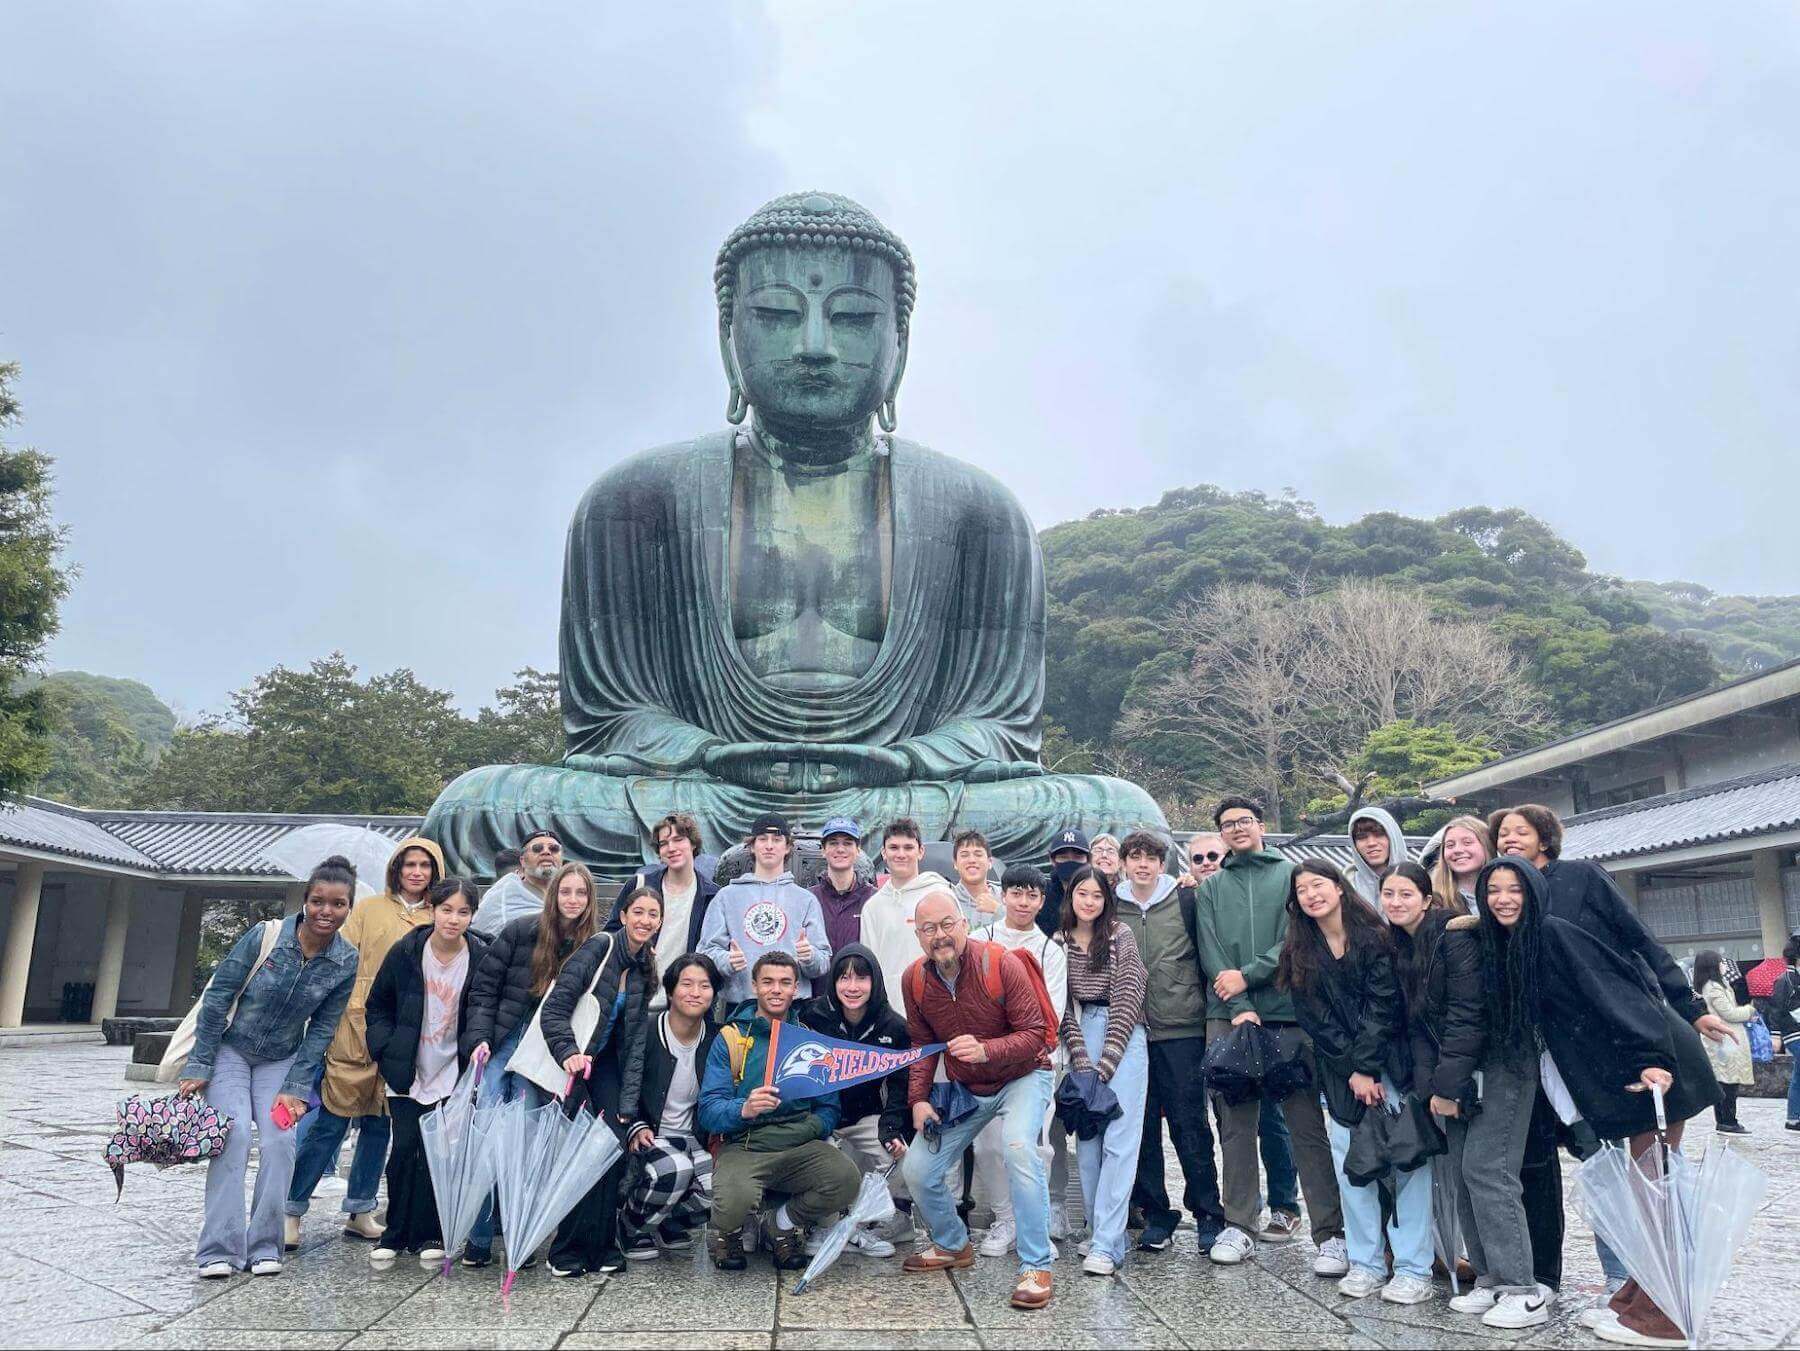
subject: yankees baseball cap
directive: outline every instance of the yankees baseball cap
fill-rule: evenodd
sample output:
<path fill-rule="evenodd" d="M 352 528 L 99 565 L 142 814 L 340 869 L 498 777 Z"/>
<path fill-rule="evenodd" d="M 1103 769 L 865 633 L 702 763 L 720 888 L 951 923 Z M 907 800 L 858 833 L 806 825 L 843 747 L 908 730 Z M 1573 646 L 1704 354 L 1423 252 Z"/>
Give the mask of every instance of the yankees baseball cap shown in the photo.
<path fill-rule="evenodd" d="M 1052 843 L 1050 851 L 1052 855 L 1065 850 L 1076 850 L 1085 856 L 1092 856 L 1088 838 L 1082 830 L 1072 827 L 1061 832 Z"/>
<path fill-rule="evenodd" d="M 854 819 L 844 816 L 830 818 L 825 824 L 820 835 L 821 841 L 835 835 L 842 835 L 860 843 L 863 837 L 863 833 L 859 825 Z"/>
<path fill-rule="evenodd" d="M 773 813 L 765 813 L 757 818 L 751 827 L 748 838 L 753 839 L 765 834 L 778 834 L 788 839 L 792 839 L 792 830 L 784 817 Z"/>

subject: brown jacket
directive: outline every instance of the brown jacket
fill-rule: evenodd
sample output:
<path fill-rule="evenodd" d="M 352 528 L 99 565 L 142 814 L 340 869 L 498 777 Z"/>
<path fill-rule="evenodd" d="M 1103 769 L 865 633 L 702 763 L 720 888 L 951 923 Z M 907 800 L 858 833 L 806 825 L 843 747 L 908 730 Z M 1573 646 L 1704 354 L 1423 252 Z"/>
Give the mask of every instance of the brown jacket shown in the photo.
<path fill-rule="evenodd" d="M 444 878 L 444 855 L 435 843 L 419 836 L 400 841 L 389 861 L 386 892 L 357 901 L 340 934 L 359 951 L 358 969 L 351 998 L 327 1052 L 320 1096 L 326 1109 L 342 1117 L 387 1115 L 385 1087 L 366 1044 L 366 1001 L 376 976 L 392 945 L 416 927 L 431 924 L 431 909 L 426 905 L 410 912 L 398 898 L 398 862 L 409 849 L 422 848 L 436 861 L 435 881 Z"/>
<path fill-rule="evenodd" d="M 954 994 L 931 962 L 921 958 L 908 968 L 902 983 L 909 1035 L 914 1046 L 949 1041 L 965 1033 L 980 1038 L 989 1056 L 985 1062 L 970 1064 L 943 1054 L 947 1077 L 986 1097 L 1033 1070 L 1049 1068 L 1048 1029 L 1037 990 L 1018 956 L 998 945 L 970 939 L 963 955 Z M 928 1100 L 940 1056 L 934 1055 L 917 1061 L 909 1071 L 909 1104 Z M 1002 998 L 998 1003 L 989 997 L 983 974 L 983 961 L 1000 960 Z M 919 987 L 922 998 L 914 999 L 915 986 Z"/>

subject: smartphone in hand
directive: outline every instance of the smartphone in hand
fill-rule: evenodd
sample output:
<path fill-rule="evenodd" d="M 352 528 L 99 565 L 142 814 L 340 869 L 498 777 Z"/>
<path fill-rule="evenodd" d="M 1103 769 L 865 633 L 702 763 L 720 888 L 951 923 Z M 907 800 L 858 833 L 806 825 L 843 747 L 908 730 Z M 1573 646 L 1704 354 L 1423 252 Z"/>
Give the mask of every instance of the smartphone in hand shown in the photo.
<path fill-rule="evenodd" d="M 292 1129 L 296 1120 L 284 1102 L 277 1101 L 270 1113 L 272 1122 L 280 1129 L 284 1131 Z"/>

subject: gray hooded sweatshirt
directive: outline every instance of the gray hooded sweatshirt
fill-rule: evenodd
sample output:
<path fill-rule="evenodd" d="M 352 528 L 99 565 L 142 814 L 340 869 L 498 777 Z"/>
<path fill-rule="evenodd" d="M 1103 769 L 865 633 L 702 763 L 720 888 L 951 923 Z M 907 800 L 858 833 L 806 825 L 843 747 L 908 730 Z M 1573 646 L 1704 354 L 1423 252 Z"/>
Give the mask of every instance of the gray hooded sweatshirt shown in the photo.
<path fill-rule="evenodd" d="M 1391 814 L 1382 808 L 1361 808 L 1351 816 L 1347 828 L 1353 837 L 1358 822 L 1368 820 L 1378 823 L 1386 833 L 1389 843 L 1389 857 L 1387 867 L 1409 859 L 1404 835 L 1399 824 Z M 1352 883 L 1363 900 L 1380 913 L 1379 882 L 1380 870 L 1371 868 L 1356 849 L 1352 838 L 1351 850 L 1353 857 Z"/>
<path fill-rule="evenodd" d="M 718 892 L 708 907 L 697 951 L 711 959 L 725 977 L 724 997 L 733 1004 L 753 997 L 752 970 L 759 955 L 779 949 L 797 957 L 797 941 L 803 932 L 812 948 L 810 960 L 802 960 L 797 1000 L 812 995 L 812 978 L 824 977 L 833 958 L 822 912 L 816 897 L 796 883 L 786 870 L 775 879 L 762 882 L 752 873 L 740 876 Z M 744 954 L 744 970 L 733 972 L 729 949 L 734 942 Z"/>

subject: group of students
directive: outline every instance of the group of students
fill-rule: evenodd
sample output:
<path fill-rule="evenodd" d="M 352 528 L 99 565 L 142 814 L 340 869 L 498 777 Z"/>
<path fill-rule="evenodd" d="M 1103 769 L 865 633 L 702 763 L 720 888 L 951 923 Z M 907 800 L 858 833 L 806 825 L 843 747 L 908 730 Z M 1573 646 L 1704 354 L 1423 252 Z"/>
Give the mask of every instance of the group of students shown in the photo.
<path fill-rule="evenodd" d="M 805 1265 L 810 1234 L 850 1206 L 867 1171 L 886 1171 L 900 1215 L 850 1240 L 864 1256 L 893 1257 L 895 1238 L 917 1239 L 904 1269 L 931 1272 L 1016 1253 L 1016 1307 L 1048 1305 L 1057 1240 L 1075 1232 L 1062 1201 L 1075 1178 L 1089 1225 L 1082 1270 L 1107 1276 L 1138 1249 L 1165 1250 L 1181 1217 L 1164 1188 L 1162 1138 L 1166 1122 L 1204 1253 L 1225 1265 L 1298 1235 L 1302 1194 L 1320 1274 L 1349 1295 L 1413 1304 L 1433 1297 L 1432 1189 L 1452 1198 L 1473 1283 L 1449 1306 L 1504 1330 L 1542 1323 L 1560 1282 L 1563 1210 L 1558 1148 L 1655 1139 L 1650 1087 L 1663 1091 L 1672 1146 L 1693 1114 L 1725 1102 L 1700 1034 L 1729 1044 L 1740 1010 L 1695 991 L 1599 867 L 1560 858 L 1561 823 L 1533 804 L 1447 824 L 1417 864 L 1396 822 L 1378 810 L 1353 817 L 1354 874 L 1266 849 L 1259 805 L 1228 797 L 1173 877 L 1160 835 L 1058 836 L 1049 877 L 1024 864 L 996 874 L 985 838 L 969 830 L 953 840 L 954 881 L 924 867 L 923 833 L 904 819 L 883 829 L 881 886 L 862 876 L 863 830 L 840 816 L 821 831 L 825 870 L 810 890 L 793 880 L 789 823 L 768 815 L 751 826 L 748 870 L 721 888 L 698 871 L 699 825 L 677 813 L 655 827 L 658 858 L 603 907 L 593 876 L 544 831 L 522 842 L 517 866 L 480 900 L 427 839 L 403 840 L 388 867 L 385 892 L 351 905 L 356 877 L 342 858 L 321 863 L 272 945 L 254 929 L 235 946 L 207 990 L 182 1087 L 257 1125 L 262 1159 L 247 1226 L 242 1196 L 249 1132 L 236 1130 L 208 1177 L 201 1274 L 278 1271 L 311 1195 L 353 1123 L 360 1128 L 344 1206 L 346 1235 L 370 1240 L 378 1268 L 411 1251 L 427 1266 L 445 1257 L 418 1124 L 471 1063 L 484 1062 L 483 1097 L 552 1098 L 525 1067 L 546 1062 L 571 1078 L 564 1105 L 604 1112 L 626 1152 L 561 1225 L 546 1260 L 553 1276 L 581 1276 L 690 1246 L 702 1228 L 719 1269 L 742 1269 L 759 1237 L 782 1268 Z M 886 1079 L 789 1104 L 764 1083 L 772 1025 L 789 1022 L 878 1048 L 945 1047 Z M 1208 1102 L 1205 1047 L 1250 1020 L 1300 1041 L 1312 1081 L 1278 1101 Z M 1343 1163 L 1362 1114 L 1401 1107 L 1410 1094 L 1442 1126 L 1448 1152 L 1384 1188 L 1351 1184 Z M 1583 1321 L 1610 1341 L 1653 1346 L 1680 1336 L 1602 1245 L 1610 1298 Z M 1120 1114 L 1072 1150 L 1052 1114 L 1058 1075 L 1111 1090 Z M 460 1257 L 484 1266 L 503 1218 L 489 1207 Z M 572 1014 L 587 994 L 602 1012 L 591 1035 L 577 1039 Z M 995 1218 L 977 1247 L 965 1219 L 975 1199 Z M 384 1161 L 389 1199 L 385 1227 L 373 1215 Z M 263 1125 L 278 1105 L 298 1129 Z"/>

